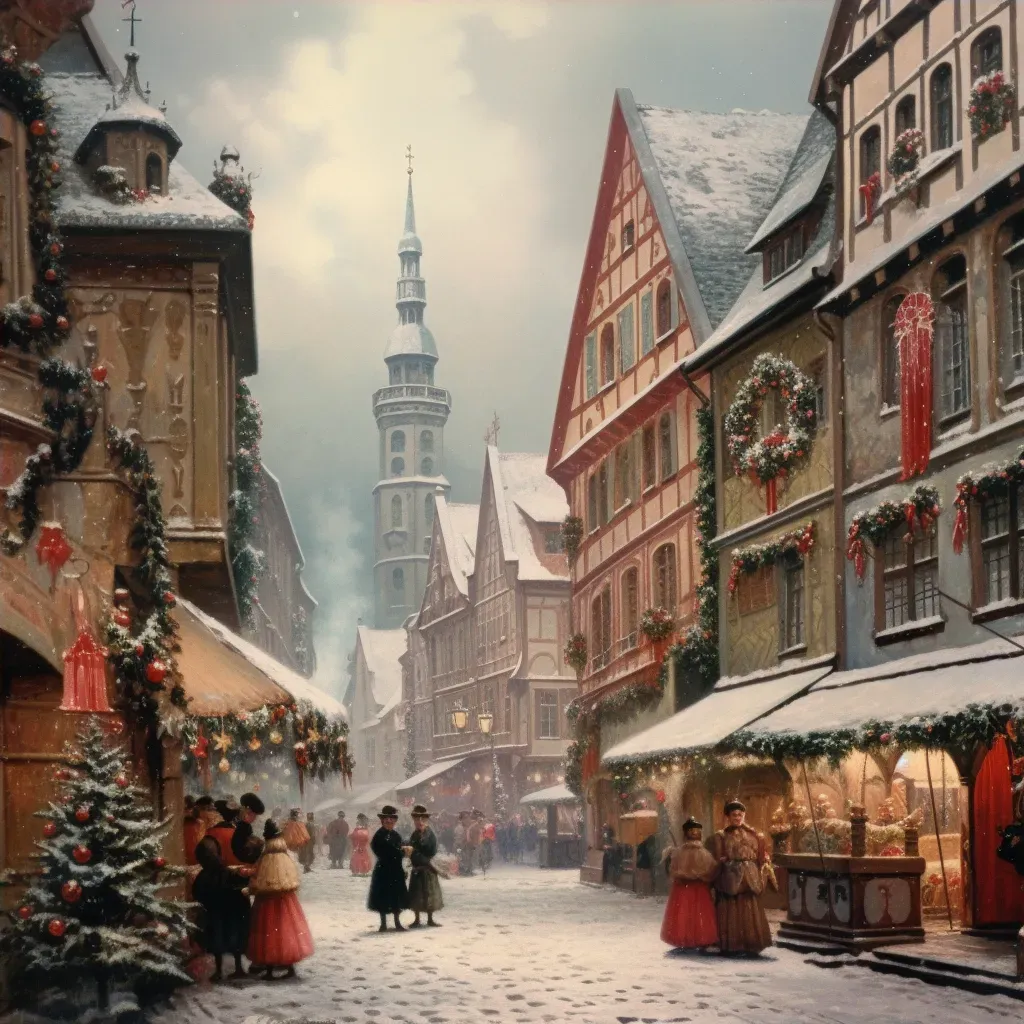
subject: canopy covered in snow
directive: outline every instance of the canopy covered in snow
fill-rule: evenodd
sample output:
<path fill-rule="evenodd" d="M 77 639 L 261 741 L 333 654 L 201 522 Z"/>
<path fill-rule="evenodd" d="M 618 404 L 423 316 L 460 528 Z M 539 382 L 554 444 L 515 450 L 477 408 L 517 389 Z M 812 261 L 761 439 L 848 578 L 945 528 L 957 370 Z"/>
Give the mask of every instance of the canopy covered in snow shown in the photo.
<path fill-rule="evenodd" d="M 306 701 L 330 718 L 343 719 L 347 717 L 344 707 L 339 701 L 238 635 L 188 601 L 179 598 L 173 614 L 179 625 L 181 647 L 177 660 L 186 694 L 191 700 L 189 713 L 199 716 L 214 716 L 242 710 L 254 710 L 265 705 Z"/>
<path fill-rule="evenodd" d="M 324 813 L 332 810 L 352 808 L 356 809 L 375 808 L 391 793 L 395 790 L 397 784 L 393 781 L 378 782 L 379 781 L 356 787 L 342 795 L 322 802 L 313 809 L 315 813 Z"/>
<path fill-rule="evenodd" d="M 531 806 L 545 806 L 567 804 L 576 804 L 580 802 L 579 798 L 574 794 L 563 783 L 530 793 L 521 798 L 520 804 Z"/>
<path fill-rule="evenodd" d="M 610 748 L 602 757 L 602 764 L 609 765 L 657 757 L 670 757 L 712 746 L 811 687 L 829 672 L 829 665 L 825 665 L 773 678 L 757 674 L 752 678 L 722 678 L 708 696 L 670 717 Z"/>
<path fill-rule="evenodd" d="M 396 787 L 396 792 L 408 792 L 413 790 L 421 784 L 439 776 L 461 764 L 466 759 L 462 757 L 436 762 L 400 783 Z"/>

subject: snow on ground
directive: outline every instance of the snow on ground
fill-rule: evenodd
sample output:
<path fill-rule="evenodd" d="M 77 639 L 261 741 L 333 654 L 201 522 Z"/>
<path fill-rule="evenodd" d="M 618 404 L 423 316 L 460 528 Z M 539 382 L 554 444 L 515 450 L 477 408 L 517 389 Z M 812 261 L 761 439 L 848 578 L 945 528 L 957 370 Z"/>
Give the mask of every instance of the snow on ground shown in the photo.
<path fill-rule="evenodd" d="M 238 1024 L 251 1019 L 436 1024 L 490 1021 L 611 1023 L 625 1019 L 656 1021 L 845 1024 L 919 1024 L 954 1021 L 960 1024 L 1020 1019 L 1021 1004 L 1004 997 L 983 997 L 852 967 L 827 970 L 805 963 L 801 955 L 775 948 L 758 960 L 674 955 L 658 940 L 663 901 L 581 885 L 575 872 L 543 871 L 533 866 L 501 867 L 484 877 L 454 879 L 444 884 L 443 928 L 378 935 L 376 917 L 365 910 L 367 880 L 320 866 L 304 878 L 302 897 L 318 947 L 313 958 L 300 966 L 297 981 L 248 980 L 215 986 L 205 983 L 176 997 L 176 1006 L 158 1015 L 157 1024 Z"/>

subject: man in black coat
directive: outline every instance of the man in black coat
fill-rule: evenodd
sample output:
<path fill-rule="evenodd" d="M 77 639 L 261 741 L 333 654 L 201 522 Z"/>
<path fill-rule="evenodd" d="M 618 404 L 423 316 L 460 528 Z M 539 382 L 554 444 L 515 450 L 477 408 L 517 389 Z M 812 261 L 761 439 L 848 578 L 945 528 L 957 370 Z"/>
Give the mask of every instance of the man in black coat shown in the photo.
<path fill-rule="evenodd" d="M 253 823 L 257 818 L 265 813 L 265 806 L 260 798 L 253 793 L 244 793 L 239 801 L 241 810 L 237 818 L 231 840 L 232 853 L 242 865 L 251 865 L 256 863 L 263 849 L 263 840 L 254 834 Z"/>
<path fill-rule="evenodd" d="M 247 947 L 251 912 L 249 897 L 243 892 L 248 880 L 225 864 L 224 852 L 216 836 L 207 834 L 198 844 L 195 852 L 197 861 L 202 869 L 193 883 L 193 896 L 203 909 L 200 942 L 206 952 L 214 956 L 216 968 L 211 980 L 220 981 L 223 977 L 222 965 L 224 953 L 233 956 L 235 968 L 232 978 L 245 977 L 242 967 L 242 956 Z"/>
<path fill-rule="evenodd" d="M 380 917 L 380 932 L 387 932 L 387 915 L 393 915 L 395 931 L 406 931 L 400 920 L 400 911 L 409 907 L 409 898 L 403 866 L 403 845 L 401 837 L 395 828 L 398 820 L 397 808 L 387 804 L 378 815 L 381 825 L 371 840 L 371 849 L 377 859 L 372 873 L 368 904 L 369 909 L 378 913 Z"/>

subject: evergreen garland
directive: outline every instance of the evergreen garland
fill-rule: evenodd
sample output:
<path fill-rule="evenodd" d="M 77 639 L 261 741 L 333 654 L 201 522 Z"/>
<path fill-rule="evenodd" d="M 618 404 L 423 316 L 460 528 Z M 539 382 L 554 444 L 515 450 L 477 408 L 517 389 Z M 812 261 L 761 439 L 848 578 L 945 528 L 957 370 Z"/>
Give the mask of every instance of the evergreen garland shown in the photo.
<path fill-rule="evenodd" d="M 406 749 L 403 763 L 404 777 L 407 779 L 418 773 L 420 769 L 416 755 L 416 740 L 414 727 L 415 723 L 412 705 L 407 703 L 404 719 L 406 738 Z"/>
<path fill-rule="evenodd" d="M 161 890 L 182 871 L 167 866 L 160 849 L 172 820 L 155 821 L 144 791 L 131 783 L 128 751 L 109 742 L 98 720 L 92 717 L 65 752 L 67 767 L 58 769 L 55 777 L 60 786 L 59 798 L 34 816 L 45 820 L 38 846 L 41 874 L 34 877 L 1 942 L 20 976 L 27 981 L 70 989 L 89 979 L 96 984 L 100 1010 L 108 1008 L 110 984 L 127 983 L 137 990 L 190 983 L 183 963 L 190 926 L 186 915 L 191 905 L 162 897 Z"/>
<path fill-rule="evenodd" d="M 254 219 L 251 208 L 253 192 L 251 182 L 251 175 L 247 177 L 226 173 L 223 169 L 215 167 L 213 180 L 208 187 L 209 191 L 233 210 L 246 218 L 251 230 Z"/>
<path fill-rule="evenodd" d="M 921 484 L 902 501 L 884 501 L 873 507 L 858 513 L 852 519 L 847 538 L 847 558 L 855 563 L 856 576 L 862 580 L 865 570 L 864 539 L 868 540 L 875 548 L 881 547 L 895 529 L 905 528 L 908 540 L 917 528 L 923 533 L 928 532 L 941 511 L 941 504 L 937 488 Z"/>
<path fill-rule="evenodd" d="M 887 168 L 897 183 L 897 190 L 901 190 L 913 183 L 916 179 L 924 143 L 924 134 L 919 128 L 909 128 L 902 132 L 895 140 L 887 162 Z"/>
<path fill-rule="evenodd" d="M 570 565 L 575 562 L 584 534 L 584 523 L 582 517 L 567 515 L 562 523 L 561 530 L 563 543 Z"/>
<path fill-rule="evenodd" d="M 265 488 L 261 460 L 262 418 L 259 406 L 245 381 L 239 380 L 236 391 L 235 415 L 236 433 L 235 476 L 236 487 L 229 499 L 230 514 L 228 532 L 232 568 L 240 617 L 249 627 L 253 625 L 260 581 L 266 570 L 266 553 L 249 543 L 255 532 Z"/>
<path fill-rule="evenodd" d="M 730 595 L 735 593 L 741 575 L 755 572 L 764 567 L 772 566 L 788 556 L 795 554 L 803 555 L 811 552 L 814 548 L 816 525 L 814 521 L 809 521 L 798 529 L 787 532 L 769 542 L 738 549 L 733 553 L 728 586 Z"/>
<path fill-rule="evenodd" d="M 954 503 L 953 545 L 955 553 L 960 553 L 967 534 L 969 521 L 968 510 L 971 501 L 982 503 L 988 500 L 1002 498 L 1009 494 L 1010 489 L 1020 487 L 1024 482 L 1024 447 L 1022 447 L 1015 458 L 1003 464 L 987 464 L 979 475 L 968 473 L 961 475 L 957 482 Z"/>
<path fill-rule="evenodd" d="M 32 355 L 45 356 L 65 343 L 70 332 L 63 260 L 64 245 L 54 219 L 52 195 L 61 184 L 57 130 L 49 124 L 54 108 L 44 89 L 44 75 L 37 63 L 18 64 L 13 46 L 0 51 L 0 94 L 10 101 L 29 134 L 25 165 L 29 190 L 29 239 L 36 279 L 31 293 L 0 308 L 0 348 L 11 347 Z M 56 444 L 41 444 L 26 460 L 25 469 L 6 491 L 5 508 L 20 515 L 17 528 L 0 530 L 0 551 L 15 556 L 25 547 L 40 522 L 39 491 L 58 475 L 78 468 L 90 442 L 96 413 L 89 372 L 55 358 L 46 358 L 39 364 L 39 380 L 43 390 L 44 423 L 57 434 Z"/>
<path fill-rule="evenodd" d="M 509 798 L 503 782 L 496 751 L 492 751 L 492 771 L 493 799 L 494 805 L 493 809 L 494 817 L 501 822 L 506 821 L 508 816 Z"/>

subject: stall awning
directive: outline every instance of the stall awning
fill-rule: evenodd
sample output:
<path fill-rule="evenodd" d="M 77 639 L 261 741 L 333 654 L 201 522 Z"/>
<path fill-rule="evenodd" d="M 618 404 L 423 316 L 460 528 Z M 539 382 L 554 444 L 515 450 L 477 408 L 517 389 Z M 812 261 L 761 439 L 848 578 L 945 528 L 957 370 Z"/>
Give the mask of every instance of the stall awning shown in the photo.
<path fill-rule="evenodd" d="M 898 660 L 884 665 L 832 674 L 819 682 L 798 700 L 746 726 L 745 732 L 754 735 L 809 735 L 857 728 L 871 722 L 883 721 L 895 726 L 919 719 L 959 713 L 973 705 L 1024 709 L 1024 656 L 1004 640 L 991 642 Z"/>
<path fill-rule="evenodd" d="M 306 700 L 330 718 L 346 718 L 345 708 L 340 702 L 203 612 L 189 601 L 179 598 L 173 614 L 179 626 L 180 652 L 175 656 L 186 694 L 190 698 L 189 713 L 198 716 L 217 716 L 240 710 L 255 710 L 267 704 L 278 704 Z"/>
<path fill-rule="evenodd" d="M 561 804 L 574 804 L 579 803 L 579 798 L 563 784 L 559 784 L 526 795 L 520 799 L 520 805 L 545 806 Z"/>
<path fill-rule="evenodd" d="M 466 759 L 461 757 L 434 763 L 400 783 L 396 788 L 396 792 L 409 792 L 415 789 L 418 785 L 437 777 L 462 763 Z"/>
<path fill-rule="evenodd" d="M 707 697 L 661 722 L 613 746 L 602 756 L 602 764 L 608 765 L 658 757 L 672 757 L 695 750 L 714 746 L 731 734 L 772 711 L 818 682 L 830 672 L 830 665 L 824 664 L 815 668 L 774 678 L 766 678 L 761 674 L 751 677 L 732 677 L 721 680 Z"/>

